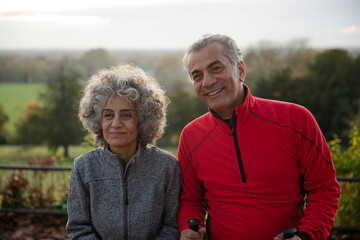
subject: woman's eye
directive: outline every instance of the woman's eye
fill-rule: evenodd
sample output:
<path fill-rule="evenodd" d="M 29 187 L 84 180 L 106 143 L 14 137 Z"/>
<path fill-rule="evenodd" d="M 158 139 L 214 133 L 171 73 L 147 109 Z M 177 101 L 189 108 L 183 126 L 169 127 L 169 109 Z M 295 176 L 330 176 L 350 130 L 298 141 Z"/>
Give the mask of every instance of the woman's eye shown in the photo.
<path fill-rule="evenodd" d="M 103 118 L 107 119 L 111 119 L 113 116 L 113 114 L 111 113 L 104 113 L 103 116 Z"/>
<path fill-rule="evenodd" d="M 129 113 L 125 113 L 121 115 L 121 118 L 125 120 L 130 120 L 132 117 L 133 116 Z"/>

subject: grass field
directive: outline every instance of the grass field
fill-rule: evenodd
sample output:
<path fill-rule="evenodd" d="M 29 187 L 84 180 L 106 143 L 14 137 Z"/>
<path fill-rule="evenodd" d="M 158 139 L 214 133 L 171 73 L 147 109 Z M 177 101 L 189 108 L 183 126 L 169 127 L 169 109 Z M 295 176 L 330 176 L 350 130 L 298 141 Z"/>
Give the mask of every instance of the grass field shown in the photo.
<path fill-rule="evenodd" d="M 29 159 L 40 156 L 55 156 L 63 154 L 63 149 L 61 148 L 58 149 L 58 153 L 54 153 L 50 151 L 44 146 L 37 146 L 29 147 L 10 145 L 0 145 L 0 165 L 27 165 Z M 64 166 L 68 167 L 71 166 L 73 159 L 78 156 L 90 150 L 80 145 L 78 146 L 69 146 L 69 153 L 70 161 L 61 162 L 60 166 Z M 163 148 L 166 150 L 173 153 L 176 157 L 177 153 L 177 147 L 170 147 L 168 148 Z"/>
<path fill-rule="evenodd" d="M 14 135 L 15 133 L 15 123 L 22 113 L 23 109 L 30 100 L 37 99 L 39 93 L 41 89 L 43 89 L 45 85 L 42 83 L 0 83 L 0 102 L 3 106 L 6 112 L 9 116 L 9 120 L 7 123 L 7 127 L 9 134 Z"/>
<path fill-rule="evenodd" d="M 48 150 L 46 146 L 36 146 L 28 147 L 12 145 L 0 145 L 0 165 L 27 165 L 28 161 L 32 158 L 38 157 L 57 156 L 62 154 L 63 150 L 62 148 L 59 148 L 57 153 L 52 152 Z M 69 146 L 69 154 L 71 160 L 78 156 L 88 151 L 87 147 L 79 146 Z M 62 162 L 61 166 L 71 166 L 72 161 L 67 162 Z"/>

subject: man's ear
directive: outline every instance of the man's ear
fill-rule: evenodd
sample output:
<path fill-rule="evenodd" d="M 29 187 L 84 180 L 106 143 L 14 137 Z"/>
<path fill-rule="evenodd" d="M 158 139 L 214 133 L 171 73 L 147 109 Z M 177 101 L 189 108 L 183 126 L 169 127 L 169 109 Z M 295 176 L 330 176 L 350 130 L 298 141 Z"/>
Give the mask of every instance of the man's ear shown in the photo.
<path fill-rule="evenodd" d="M 238 67 L 237 65 L 239 72 L 239 74 L 241 82 L 244 82 L 245 81 L 246 73 L 246 69 L 245 65 L 243 61 L 241 61 L 238 63 Z"/>

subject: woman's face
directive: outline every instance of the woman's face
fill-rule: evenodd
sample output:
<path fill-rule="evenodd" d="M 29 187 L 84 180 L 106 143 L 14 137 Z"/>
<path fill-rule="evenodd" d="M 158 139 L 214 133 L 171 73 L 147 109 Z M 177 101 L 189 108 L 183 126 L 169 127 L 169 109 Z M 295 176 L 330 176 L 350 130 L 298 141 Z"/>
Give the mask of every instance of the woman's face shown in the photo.
<path fill-rule="evenodd" d="M 109 100 L 102 111 L 102 129 L 104 138 L 109 145 L 112 152 L 120 155 L 129 153 L 131 154 L 136 151 L 138 130 L 137 127 L 138 120 L 137 119 L 137 114 L 134 108 L 123 98 L 117 95 Z"/>

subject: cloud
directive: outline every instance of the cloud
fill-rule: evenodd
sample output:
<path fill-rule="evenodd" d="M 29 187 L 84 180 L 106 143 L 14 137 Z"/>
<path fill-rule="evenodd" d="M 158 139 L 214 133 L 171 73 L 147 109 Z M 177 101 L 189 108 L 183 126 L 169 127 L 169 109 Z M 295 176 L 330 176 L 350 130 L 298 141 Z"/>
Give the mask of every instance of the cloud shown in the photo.
<path fill-rule="evenodd" d="M 137 6 L 155 5 L 162 4 L 168 4 L 184 2 L 190 2 L 194 1 L 203 2 L 209 0 L 130 0 L 132 1 L 126 0 L 75 0 L 77 1 L 71 0 L 53 1 L 43 0 L 1 0 L 0 3 L 0 12 L 32 11 L 51 12 L 57 12 L 78 10 L 82 10 L 94 8 L 105 7 L 128 6 L 136 7 Z"/>
<path fill-rule="evenodd" d="M 346 34 L 353 34 L 360 33 L 360 25 L 352 25 L 350 26 L 349 26 L 345 28 L 341 29 L 342 32 Z"/>
<path fill-rule="evenodd" d="M 77 16 L 73 15 L 55 14 L 36 13 L 34 14 L 16 14 L 4 15 L 0 15 L 0 22 L 10 22 L 33 23 L 52 23 L 73 24 L 87 24 L 106 23 L 110 22 L 110 19 L 96 16 Z"/>

